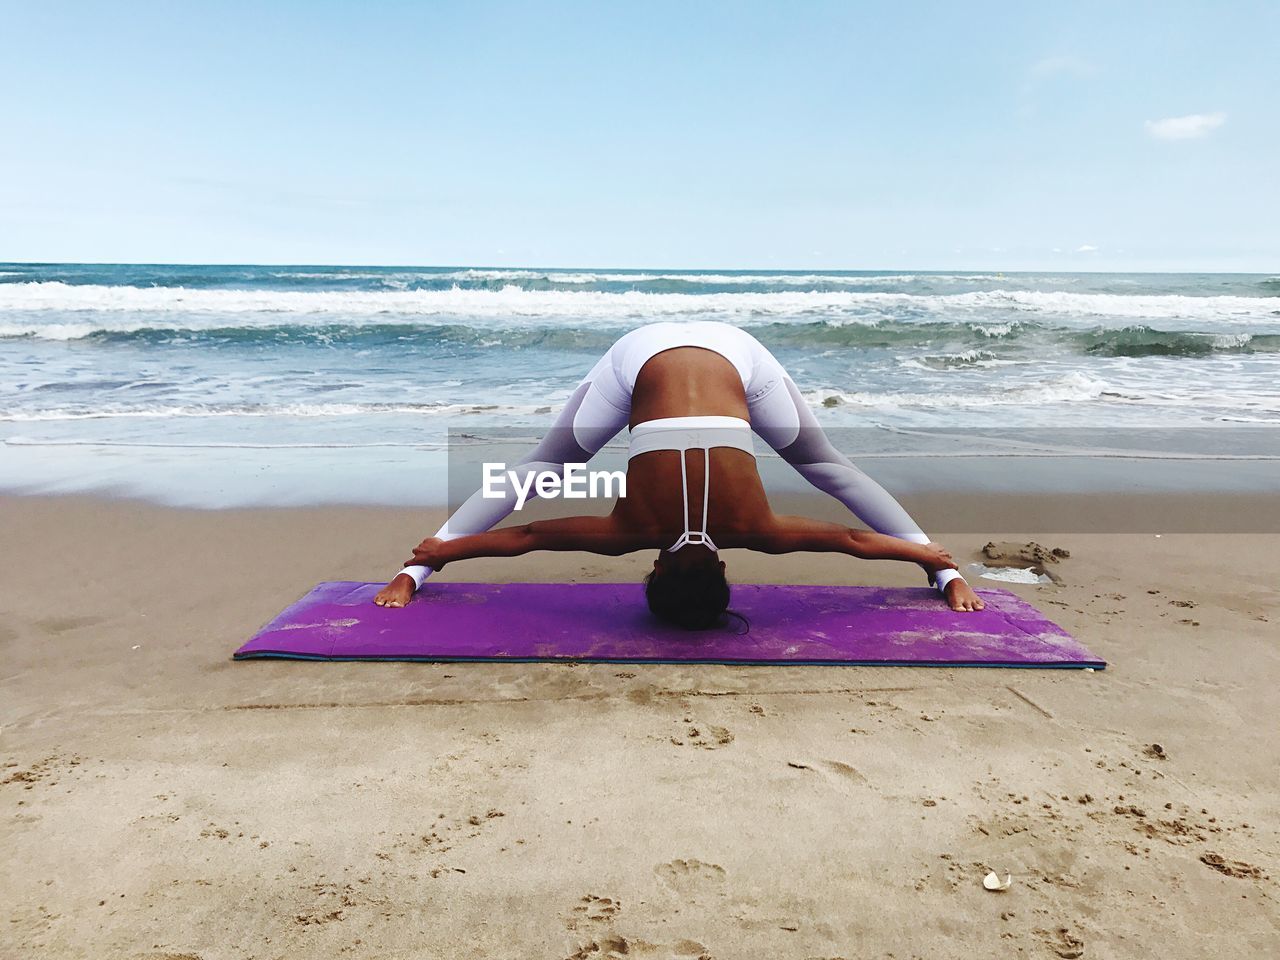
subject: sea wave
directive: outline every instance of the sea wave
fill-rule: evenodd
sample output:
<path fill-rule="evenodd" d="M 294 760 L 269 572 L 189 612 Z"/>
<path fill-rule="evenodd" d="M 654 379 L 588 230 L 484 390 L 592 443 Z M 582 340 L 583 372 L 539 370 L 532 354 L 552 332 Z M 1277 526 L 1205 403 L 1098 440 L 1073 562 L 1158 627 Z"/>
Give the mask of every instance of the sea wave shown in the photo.
<path fill-rule="evenodd" d="M 1231 415 L 1272 417 L 1280 408 L 1280 394 L 1264 391 L 1254 392 L 1246 402 L 1226 386 L 1217 391 L 1193 384 L 1184 389 L 1151 383 L 1145 385 L 1123 381 L 1111 383 L 1076 370 L 1061 377 L 1033 382 L 998 383 L 972 392 L 864 392 L 821 389 L 805 392 L 804 397 L 811 406 L 831 408 L 845 407 L 872 408 L 886 411 L 1009 408 L 1021 407 L 1027 410 L 1084 403 L 1197 411 L 1202 414 L 1229 410 Z"/>
<path fill-rule="evenodd" d="M 981 350 L 965 350 L 957 353 L 902 358 L 899 362 L 904 366 L 935 370 L 964 370 L 968 369 L 1017 365 L 1026 361 L 1023 361 L 1000 357 L 993 353 Z"/>
<path fill-rule="evenodd" d="M 185 403 L 95 404 L 44 409 L 0 411 L 0 423 L 185 418 L 333 418 L 386 415 L 531 417 L 546 418 L 554 415 L 565 397 L 560 392 L 555 400 L 526 404 L 495 403 L 491 404 L 446 402 L 418 403 L 372 402 L 321 403 L 302 402 L 280 403 Z M 1054 380 L 985 389 L 965 393 L 851 392 L 829 389 L 811 390 L 802 395 L 815 408 L 847 406 L 887 408 L 926 408 L 1048 405 L 1113 398 L 1135 400 L 1141 397 L 1127 396 L 1103 381 L 1076 371 Z"/>
<path fill-rule="evenodd" d="M 71 321 L 0 323 L 0 340 L 81 341 L 92 344 L 154 346 L 208 345 L 213 347 L 314 345 L 369 349 L 494 348 L 604 353 L 625 328 L 598 322 L 554 323 L 529 321 L 515 326 L 484 322 L 434 323 L 422 319 L 377 317 L 355 322 L 336 322 L 333 318 L 225 317 L 176 318 L 157 315 L 94 317 Z M 983 365 L 1026 360 L 1025 350 L 1045 346 L 1076 356 L 1123 357 L 1205 357 L 1222 354 L 1280 354 L 1280 333 L 1223 332 L 1160 329 L 1145 325 L 1079 328 L 1023 318 L 995 325 L 974 320 L 869 320 L 857 323 L 840 320 L 767 318 L 765 322 L 741 323 L 771 349 L 779 351 L 886 350 L 928 350 L 927 361 L 912 353 L 902 360 L 945 366 Z"/>
<path fill-rule="evenodd" d="M 1220 333 L 1185 331 L 1165 331 L 1139 325 L 1110 330 L 1097 330 L 1075 333 L 1070 338 L 1082 352 L 1103 356 L 1128 357 L 1167 356 L 1176 357 L 1194 357 L 1222 353 L 1245 353 L 1280 352 L 1280 334 Z"/>
<path fill-rule="evenodd" d="M 401 278 L 412 276 L 424 280 L 540 282 L 569 285 L 669 283 L 719 287 L 794 286 L 800 287 L 845 286 L 856 287 L 886 285 L 948 283 L 992 283 L 1008 279 L 1004 274 L 978 273 L 878 273 L 856 274 L 844 273 L 638 272 L 576 271 L 509 269 L 469 269 L 442 273 L 401 274 Z M 378 276 L 369 274 L 371 280 Z"/>
<path fill-rule="evenodd" d="M 960 393 L 889 393 L 849 392 L 827 389 L 809 391 L 803 394 L 806 402 L 815 407 L 915 408 L 932 409 L 974 408 L 1055 404 L 1096 401 L 1106 398 L 1125 399 L 1104 381 L 1079 372 L 1073 372 L 1059 378 L 1036 383 L 1002 387 L 986 392 Z"/>
<path fill-rule="evenodd" d="M 440 416 L 469 415 L 545 415 L 554 409 L 548 404 L 524 405 L 440 403 L 384 403 L 327 403 L 250 404 L 246 403 L 217 404 L 209 403 L 144 406 L 104 406 L 88 409 L 73 407 L 42 410 L 0 412 L 0 422 L 44 422 L 123 419 L 210 418 L 241 417 L 317 418 L 401 414 Z"/>
<path fill-rule="evenodd" d="M 595 270 L 508 268 L 421 269 L 336 267 L 332 268 L 252 268 L 236 271 L 227 269 L 203 277 L 197 273 L 170 268 L 150 275 L 155 285 L 172 286 L 208 278 L 221 287 L 227 279 L 249 280 L 255 277 L 288 283 L 317 281 L 347 284 L 359 282 L 393 285 L 456 283 L 511 284 L 533 283 L 573 286 L 593 285 L 660 284 L 741 287 L 857 287 L 885 285 L 995 283 L 1011 278 L 1003 273 L 858 272 L 804 272 Z M 1059 284 L 1075 282 L 1073 277 L 1017 277 L 1021 279 Z M 29 271 L 0 271 L 0 277 L 30 277 Z"/>
<path fill-rule="evenodd" d="M 824 317 L 858 323 L 902 313 L 922 317 L 986 317 L 998 313 L 1091 322 L 1103 320 L 1183 320 L 1231 324 L 1280 323 L 1280 313 L 1271 297 L 1142 295 L 1003 290 L 942 294 L 854 291 L 797 291 L 686 293 L 625 291 L 531 290 L 511 285 L 499 289 L 295 290 L 146 287 L 35 281 L 0 285 L 0 311 L 21 314 L 171 314 L 186 317 L 272 315 L 367 317 L 453 316 L 509 323 L 548 318 L 583 318 L 626 325 L 653 319 L 712 318 L 732 320 Z"/>

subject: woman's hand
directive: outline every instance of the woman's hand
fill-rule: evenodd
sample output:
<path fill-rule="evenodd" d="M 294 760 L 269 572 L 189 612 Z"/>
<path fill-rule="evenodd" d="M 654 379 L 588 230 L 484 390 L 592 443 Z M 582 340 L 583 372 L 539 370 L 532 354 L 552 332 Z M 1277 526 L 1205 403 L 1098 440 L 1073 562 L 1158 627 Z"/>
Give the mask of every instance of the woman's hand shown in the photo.
<path fill-rule="evenodd" d="M 446 563 L 440 557 L 440 549 L 446 542 L 438 538 L 430 538 L 421 542 L 413 551 L 413 558 L 406 562 L 405 566 L 416 565 L 426 566 L 435 571 L 441 570 Z"/>
<path fill-rule="evenodd" d="M 925 567 L 930 574 L 946 569 L 959 569 L 948 550 L 936 543 L 930 543 L 923 546 L 924 555 L 920 561 L 921 565 Z"/>

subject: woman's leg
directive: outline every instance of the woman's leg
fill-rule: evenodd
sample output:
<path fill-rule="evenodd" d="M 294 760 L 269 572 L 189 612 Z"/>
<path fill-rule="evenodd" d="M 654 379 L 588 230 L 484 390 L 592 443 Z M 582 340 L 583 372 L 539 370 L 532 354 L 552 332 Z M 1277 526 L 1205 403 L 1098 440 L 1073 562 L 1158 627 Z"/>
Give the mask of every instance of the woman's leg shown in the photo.
<path fill-rule="evenodd" d="M 923 544 L 930 542 L 929 538 L 889 492 L 859 469 L 832 444 L 795 384 L 775 358 L 761 346 L 760 371 L 752 381 L 767 384 L 767 393 L 753 395 L 749 384 L 748 399 L 752 428 L 811 484 L 837 499 L 876 532 Z M 936 575 L 935 583 L 940 591 L 960 575 L 954 570 L 943 570 Z"/>
<path fill-rule="evenodd" d="M 565 463 L 585 463 L 626 425 L 630 411 L 630 399 L 620 388 L 613 370 L 613 360 L 611 352 L 602 357 L 576 389 L 546 435 L 533 451 L 512 468 L 522 485 L 526 474 L 548 472 L 562 475 Z M 466 500 L 448 519 L 435 536 L 446 540 L 486 531 L 507 517 L 514 510 L 517 500 L 512 484 L 506 483 L 503 497 L 484 497 L 479 490 Z M 426 566 L 410 565 L 400 571 L 411 576 L 419 588 L 431 571 Z M 528 495 L 537 496 L 531 487 Z"/>

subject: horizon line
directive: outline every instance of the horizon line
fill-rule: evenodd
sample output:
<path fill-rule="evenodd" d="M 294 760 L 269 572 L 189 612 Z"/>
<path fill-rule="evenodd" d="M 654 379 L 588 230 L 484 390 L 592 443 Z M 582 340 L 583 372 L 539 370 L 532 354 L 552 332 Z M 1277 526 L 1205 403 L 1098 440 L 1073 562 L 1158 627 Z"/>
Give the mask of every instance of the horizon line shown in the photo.
<path fill-rule="evenodd" d="M 1009 274 L 1045 273 L 1066 274 L 1228 275 L 1249 276 L 1280 275 L 1280 264 L 1273 270 L 1173 269 L 1060 269 L 1051 267 L 985 268 L 938 267 L 922 268 L 895 267 L 746 267 L 702 266 L 683 267 L 657 266 L 510 265 L 453 263 L 425 264 L 360 262 L 240 261 L 69 260 L 0 260 L 0 266 L 38 267 L 253 267 L 298 268 L 361 268 L 423 270 L 496 270 L 591 271 L 701 273 L 706 272 L 772 274 L 870 274 L 895 273 Z"/>

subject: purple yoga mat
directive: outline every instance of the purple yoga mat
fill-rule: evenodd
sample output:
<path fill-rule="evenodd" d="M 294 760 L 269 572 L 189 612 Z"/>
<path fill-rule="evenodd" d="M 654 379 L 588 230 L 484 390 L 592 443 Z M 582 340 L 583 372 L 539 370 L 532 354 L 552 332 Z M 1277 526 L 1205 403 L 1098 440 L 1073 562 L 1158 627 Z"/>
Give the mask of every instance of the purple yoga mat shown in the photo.
<path fill-rule="evenodd" d="M 514 584 L 429 583 L 405 609 L 383 609 L 370 603 L 381 583 L 330 582 L 320 584 L 270 622 L 236 653 L 234 658 L 356 659 L 442 661 L 491 660 L 531 661 L 536 660 L 774 664 L 920 665 L 1103 668 L 1105 663 L 1025 601 L 1002 589 L 979 590 L 987 609 L 974 613 L 954 613 L 930 588 L 734 585 L 732 607 L 750 620 L 749 633 L 734 623 L 723 629 L 692 632 L 662 625 L 647 612 L 639 583 Z"/>

